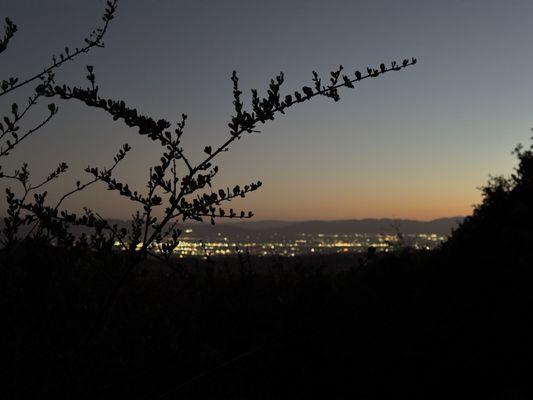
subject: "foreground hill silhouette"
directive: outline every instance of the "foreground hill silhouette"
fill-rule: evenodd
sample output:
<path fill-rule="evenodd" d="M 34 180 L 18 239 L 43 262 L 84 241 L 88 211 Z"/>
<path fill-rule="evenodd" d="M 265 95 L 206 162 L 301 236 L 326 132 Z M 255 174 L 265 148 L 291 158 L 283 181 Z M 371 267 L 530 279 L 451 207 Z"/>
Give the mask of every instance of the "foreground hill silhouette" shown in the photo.
<path fill-rule="evenodd" d="M 518 166 L 511 178 L 493 178 L 483 190 L 483 200 L 437 251 L 416 252 L 408 248 L 386 256 L 370 251 L 348 271 L 336 272 L 324 257 L 321 265 L 308 266 L 304 260 L 270 259 L 267 273 L 255 273 L 254 265 L 258 260 L 240 259 L 237 268 L 206 261 L 193 268 L 183 267 L 171 272 L 156 263 L 143 263 L 111 302 L 109 298 L 127 263 L 120 254 L 70 250 L 23 242 L 15 254 L 2 253 L 1 281 L 3 328 L 0 332 L 1 342 L 3 391 L 6 398 L 252 398 L 340 398 L 385 399 L 406 397 L 422 399 L 449 398 L 531 398 L 532 393 L 530 370 L 533 360 L 533 290 L 533 152 L 517 148 Z"/>

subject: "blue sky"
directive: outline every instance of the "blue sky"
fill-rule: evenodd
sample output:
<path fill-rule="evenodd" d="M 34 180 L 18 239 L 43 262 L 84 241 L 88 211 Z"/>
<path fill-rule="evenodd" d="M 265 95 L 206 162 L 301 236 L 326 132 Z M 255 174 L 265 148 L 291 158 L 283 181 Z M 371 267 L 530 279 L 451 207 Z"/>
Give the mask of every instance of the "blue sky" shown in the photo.
<path fill-rule="evenodd" d="M 122 1 L 106 40 L 106 48 L 96 50 L 58 72 L 57 82 L 84 84 L 85 64 L 94 65 L 102 96 L 122 99 L 146 114 L 175 121 L 183 112 L 190 116 L 183 143 L 193 158 L 200 157 L 204 145 L 221 143 L 227 136 L 227 124 L 231 111 L 231 70 L 238 70 L 243 89 L 266 89 L 271 77 L 284 70 L 288 93 L 310 82 L 312 69 L 326 74 L 341 63 L 348 72 L 406 57 L 418 57 L 417 66 L 362 83 L 355 90 L 342 92 L 339 104 L 324 97 L 293 108 L 284 116 L 264 126 L 261 133 L 245 137 L 220 158 L 220 186 L 263 180 L 262 189 L 235 205 L 254 210 L 258 219 L 324 219 L 387 217 L 424 219 L 467 214 L 479 199 L 478 187 L 484 184 L 490 174 L 510 173 L 516 162 L 510 152 L 518 142 L 528 143 L 533 122 L 533 23 L 533 3 L 528 1 L 299 1 L 200 1 Z M 27 159 L 37 178 L 62 160 L 71 165 L 71 173 L 50 189 L 52 197 L 74 184 L 87 164 L 107 165 L 120 144 L 129 142 L 135 150 L 117 174 L 142 189 L 149 166 L 158 160 L 159 148 L 101 113 L 74 103 L 59 103 L 60 115 L 44 130 L 22 146 L 3 165 L 10 169 Z M 27 76 L 66 46 L 76 47 L 99 20 L 104 3 L 99 1 L 52 0 L 48 1 L 4 0 L 1 12 L 20 26 L 11 48 L 0 57 L 2 75 Z M 127 218 L 135 208 L 100 186 L 73 200 L 67 205 L 76 210 L 86 203 L 109 217 Z M 4 109 L 30 94 L 22 92 L 0 105 Z"/>

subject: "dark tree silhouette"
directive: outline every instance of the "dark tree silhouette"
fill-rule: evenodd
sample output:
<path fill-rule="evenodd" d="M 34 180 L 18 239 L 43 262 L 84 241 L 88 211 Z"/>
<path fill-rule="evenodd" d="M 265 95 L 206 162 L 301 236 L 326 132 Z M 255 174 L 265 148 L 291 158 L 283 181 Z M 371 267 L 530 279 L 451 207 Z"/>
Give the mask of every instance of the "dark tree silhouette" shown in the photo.
<path fill-rule="evenodd" d="M 459 248 L 465 255 L 472 254 L 479 255 L 481 249 L 487 249 L 505 248 L 509 257 L 518 254 L 522 254 L 524 250 L 530 248 L 530 243 L 533 236 L 533 210 L 531 206 L 533 202 L 533 144 L 526 148 L 522 145 L 518 145 L 512 153 L 518 158 L 518 165 L 511 177 L 497 176 L 491 177 L 487 184 L 481 188 L 482 194 L 482 202 L 475 207 L 473 213 L 463 221 L 443 247 L 445 251 L 457 252 Z M 488 257 L 493 252 L 487 252 Z"/>

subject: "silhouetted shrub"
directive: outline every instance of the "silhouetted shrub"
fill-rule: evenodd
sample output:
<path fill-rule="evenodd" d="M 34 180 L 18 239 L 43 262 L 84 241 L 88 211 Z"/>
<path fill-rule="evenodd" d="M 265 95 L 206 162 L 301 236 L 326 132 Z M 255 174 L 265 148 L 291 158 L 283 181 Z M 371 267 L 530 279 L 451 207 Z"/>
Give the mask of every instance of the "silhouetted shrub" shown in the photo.
<path fill-rule="evenodd" d="M 143 136 L 161 145 L 161 157 L 150 170 L 146 194 L 134 189 L 126 182 L 120 182 L 113 175 L 115 169 L 131 149 L 126 143 L 117 153 L 110 167 L 104 168 L 89 166 L 84 170 L 91 177 L 87 180 L 79 180 L 74 188 L 63 195 L 55 205 L 47 202 L 47 192 L 40 190 L 67 170 L 67 165 L 62 163 L 42 182 L 32 185 L 26 164 L 12 173 L 0 172 L 0 177 L 18 182 L 22 189 L 17 196 L 10 186 L 7 190 L 8 214 L 4 221 L 2 244 L 9 249 L 17 242 L 30 239 L 65 247 L 82 246 L 98 250 L 109 249 L 117 242 L 121 249 L 132 253 L 138 250 L 138 259 L 144 259 L 148 255 L 168 260 L 178 243 L 181 233 L 180 224 L 188 220 L 202 221 L 207 218 L 213 224 L 219 218 L 251 218 L 253 213 L 224 208 L 228 202 L 258 189 L 262 182 L 215 189 L 213 180 L 220 170 L 214 163 L 217 156 L 229 149 L 230 145 L 245 135 L 257 132 L 259 127 L 295 105 L 319 96 L 329 97 L 335 101 L 340 100 L 339 89 L 352 88 L 362 80 L 374 78 L 391 71 L 398 71 L 416 63 L 415 58 L 367 69 L 344 75 L 342 66 L 331 72 L 326 82 L 313 70 L 312 86 L 305 86 L 293 93 L 281 94 L 284 77 L 283 72 L 271 79 L 264 97 L 252 88 L 252 100 L 247 110 L 241 98 L 242 93 L 236 71 L 232 72 L 234 113 L 228 125 L 229 131 L 227 139 L 219 146 L 204 146 L 205 157 L 197 163 L 191 162 L 181 144 L 187 117 L 185 113 L 175 125 L 164 119 L 157 120 L 142 114 L 122 101 L 101 97 L 93 66 L 87 66 L 88 87 L 84 88 L 57 84 L 52 72 L 74 58 L 94 47 L 103 47 L 102 39 L 117 8 L 117 0 L 108 1 L 103 20 L 105 24 L 85 39 L 86 46 L 72 52 L 68 49 L 53 59 L 53 63 L 34 76 L 20 83 L 14 78 L 3 82 L 0 96 L 6 95 L 33 81 L 40 81 L 26 108 L 20 112 L 17 104 L 13 104 L 10 115 L 4 118 L 6 126 L 0 125 L 0 157 L 5 157 L 23 140 L 44 126 L 59 111 L 55 104 L 49 104 L 49 115 L 38 125 L 23 134 L 19 134 L 19 123 L 24 116 L 40 99 L 56 97 L 65 100 L 76 100 L 107 113 L 116 121 L 120 120 Z M 109 223 L 87 205 L 82 216 L 62 209 L 64 200 L 101 181 L 105 186 L 138 206 L 139 210 L 132 218 L 131 229 L 120 228 Z M 6 49 L 17 28 L 10 20 L 6 20 L 5 38 L 0 43 L 0 51 Z M 72 233 L 72 228 L 79 225 L 94 229 L 94 234 L 80 239 Z M 156 216 L 158 210 L 162 210 L 162 217 Z"/>

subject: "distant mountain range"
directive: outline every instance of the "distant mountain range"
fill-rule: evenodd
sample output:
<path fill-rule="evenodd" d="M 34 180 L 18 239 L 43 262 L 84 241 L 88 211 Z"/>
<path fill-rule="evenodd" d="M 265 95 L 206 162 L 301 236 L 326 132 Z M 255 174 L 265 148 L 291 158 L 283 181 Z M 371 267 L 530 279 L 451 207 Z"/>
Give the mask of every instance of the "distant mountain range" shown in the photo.
<path fill-rule="evenodd" d="M 323 221 L 317 220 L 296 222 L 272 220 L 228 223 L 223 223 L 213 226 L 205 224 L 196 224 L 187 226 L 195 237 L 209 238 L 220 235 L 238 238 L 248 237 L 255 238 L 270 237 L 275 234 L 280 237 L 291 238 L 303 233 L 310 234 L 352 234 L 356 233 L 367 234 L 384 234 L 400 232 L 404 234 L 434 233 L 441 235 L 449 235 L 452 231 L 465 217 L 440 218 L 430 221 L 420 221 L 404 219 L 362 219 Z"/>
<path fill-rule="evenodd" d="M 275 220 L 253 221 L 239 221 L 227 223 L 219 223 L 213 226 L 208 223 L 197 223 L 181 226 L 185 237 L 208 240 L 222 237 L 226 237 L 236 240 L 254 240 L 259 241 L 269 239 L 275 236 L 288 239 L 296 237 L 301 233 L 312 234 L 387 234 L 400 232 L 406 234 L 434 233 L 440 235 L 449 235 L 452 231 L 465 217 L 441 218 L 429 221 L 420 221 L 405 219 L 392 219 L 388 218 L 378 219 L 359 219 L 326 221 L 316 220 L 295 222 Z M 122 220 L 108 220 L 112 224 L 116 224 L 120 227 L 129 227 L 129 222 Z M 76 226 L 73 231 L 76 235 L 88 230 Z"/>

